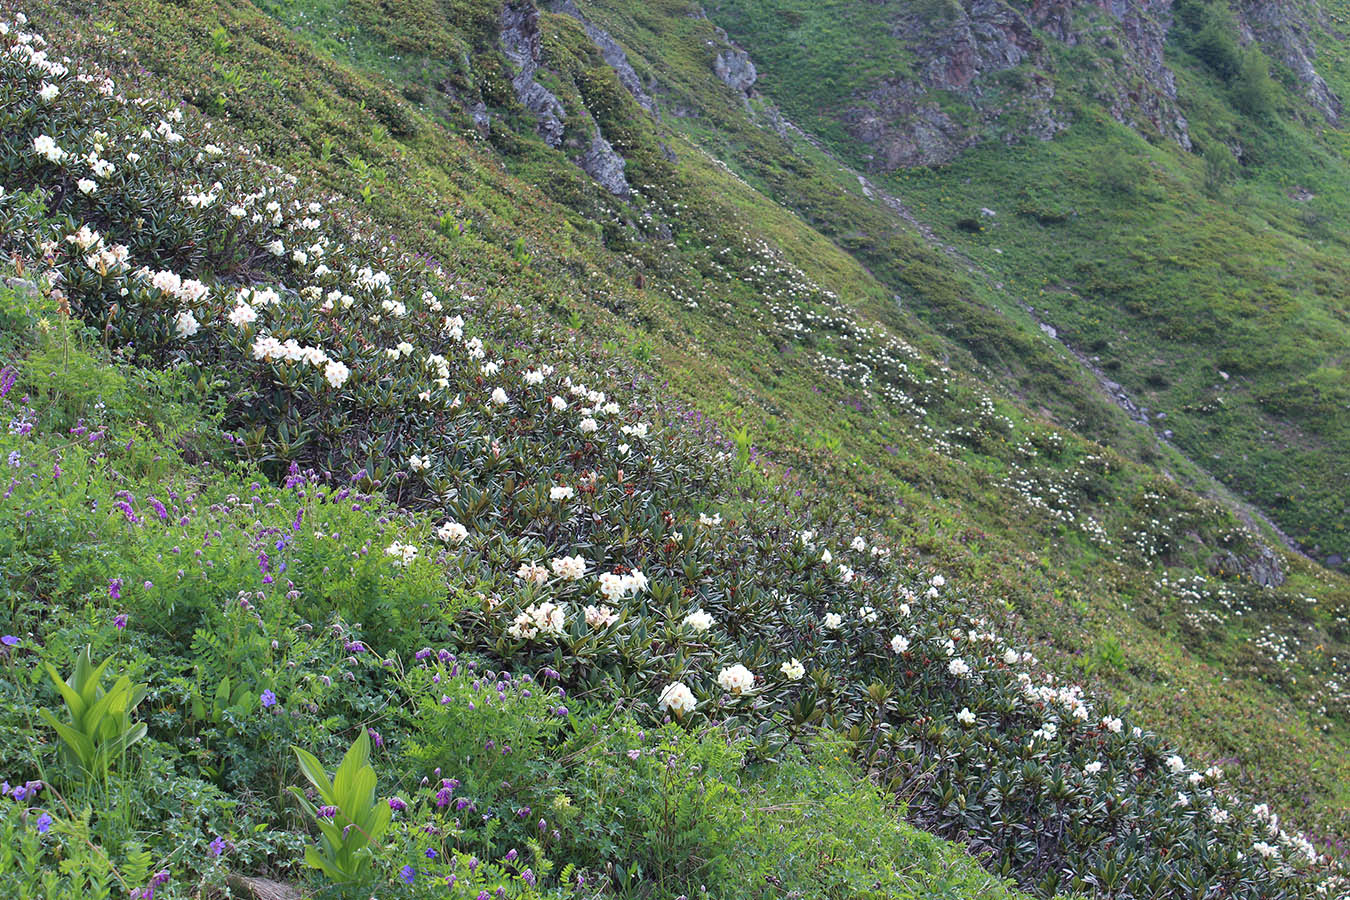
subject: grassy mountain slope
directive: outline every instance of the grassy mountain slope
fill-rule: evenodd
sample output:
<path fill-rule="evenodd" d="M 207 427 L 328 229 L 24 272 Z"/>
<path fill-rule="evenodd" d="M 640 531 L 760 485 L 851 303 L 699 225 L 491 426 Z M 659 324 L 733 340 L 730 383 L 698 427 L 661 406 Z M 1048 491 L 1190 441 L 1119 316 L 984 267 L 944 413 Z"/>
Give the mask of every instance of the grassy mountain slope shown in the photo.
<path fill-rule="evenodd" d="M 906 200 L 940 238 L 958 246 L 1007 288 L 1000 305 L 1007 314 L 1028 305 L 1067 342 L 1118 381 L 1192 459 L 1260 507 L 1320 560 L 1343 561 L 1350 542 L 1350 516 L 1345 485 L 1350 397 L 1346 372 L 1347 192 L 1346 132 L 1307 106 L 1292 73 L 1276 64 L 1257 104 L 1211 54 L 1202 57 L 1186 17 L 1204 4 L 1182 4 L 1169 37 L 1166 60 L 1176 75 L 1178 104 L 1190 124 L 1191 150 L 1164 139 L 1147 140 L 1113 121 L 1096 99 L 1102 61 L 1087 40 L 1071 48 L 1048 37 L 1056 94 L 1070 126 L 1053 141 L 1026 140 L 1011 149 L 991 139 L 942 167 L 879 173 L 878 181 Z M 763 66 L 760 90 L 843 158 L 861 166 L 867 151 L 843 130 L 837 113 L 877 79 L 877 60 L 888 57 L 886 7 L 872 7 L 875 20 L 845 42 L 836 6 L 865 8 L 865 4 L 731 3 L 711 4 L 713 15 Z M 1345 84 L 1343 46 L 1330 39 L 1316 63 L 1332 85 Z M 1075 25 L 1090 30 L 1092 12 L 1075 9 Z"/>
<path fill-rule="evenodd" d="M 1292 815 L 1330 832 L 1343 827 L 1345 702 L 1333 687 L 1344 668 L 1344 582 L 1291 557 L 1290 580 L 1277 590 L 1203 573 L 1216 553 L 1252 558 L 1259 542 L 1230 513 L 1185 491 L 1143 463 L 1161 463 L 1198 485 L 1204 476 L 1131 424 L 1027 317 L 1010 326 L 990 286 L 868 200 L 828 158 L 798 139 L 772 136 L 719 93 L 725 123 L 692 122 L 684 135 L 643 117 L 572 18 L 543 16 L 549 85 L 573 107 L 580 102 L 624 155 L 639 198 L 619 203 L 542 142 L 505 86 L 491 4 L 261 6 L 297 31 L 290 35 L 250 5 L 136 3 L 67 13 L 74 39 L 116 64 L 124 53 L 145 71 L 121 65 L 144 85 L 191 102 L 221 129 L 259 143 L 264 157 L 305 173 L 321 188 L 344 196 L 412 252 L 430 253 L 485 304 L 517 305 L 529 339 L 562 351 L 593 333 L 611 356 L 672 390 L 689 408 L 731 430 L 752 483 L 797 485 L 820 515 L 840 522 L 845 508 L 893 536 L 909 561 L 954 573 L 995 612 L 1010 605 L 1055 668 L 1100 678 L 1148 724 L 1209 758 L 1240 756 L 1234 769 L 1245 785 L 1281 792 Z M 472 90 L 490 107 L 494 121 L 484 139 L 453 94 Z M 908 312 L 915 307 L 952 310 L 957 341 Z M 371 449 L 372 472 L 387 475 L 394 456 L 415 448 L 384 444 Z M 1050 424 L 1031 411 L 1041 407 L 1112 445 L 1110 449 Z M 254 456 L 275 473 L 286 460 L 273 447 Z M 1261 712 L 1239 726 L 1227 713 L 1237 706 Z M 909 285 L 900 309 L 891 301 L 895 283 Z M 1279 651 L 1268 651 L 1267 633 L 1280 635 Z M 642 43 L 612 25 L 632 50 Z M 699 146 L 725 156 L 735 174 Z M 723 154 L 720 140 L 746 146 Z"/>

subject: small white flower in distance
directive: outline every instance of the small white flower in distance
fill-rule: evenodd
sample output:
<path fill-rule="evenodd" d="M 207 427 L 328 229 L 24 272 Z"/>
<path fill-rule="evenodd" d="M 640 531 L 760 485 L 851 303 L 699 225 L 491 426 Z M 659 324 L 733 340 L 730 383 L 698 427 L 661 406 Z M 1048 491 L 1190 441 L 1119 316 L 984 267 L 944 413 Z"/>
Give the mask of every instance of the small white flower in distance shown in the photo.
<path fill-rule="evenodd" d="M 598 429 L 598 424 L 594 418 L 590 418 L 588 417 L 581 420 L 578 426 L 579 431 L 584 434 L 594 433 Z"/>
<path fill-rule="evenodd" d="M 467 531 L 466 527 L 459 523 L 451 520 L 444 523 L 438 528 L 436 533 L 438 538 L 444 542 L 453 545 L 457 545 L 463 542 L 467 537 Z"/>
<path fill-rule="evenodd" d="M 332 360 L 327 363 L 324 372 L 324 376 L 331 387 L 336 388 L 341 387 L 345 382 L 349 376 L 350 372 L 349 368 L 341 362 L 336 360 Z"/>
<path fill-rule="evenodd" d="M 690 613 L 685 617 L 682 624 L 697 633 L 708 632 L 714 623 L 714 619 L 712 615 L 705 611 L 699 610 Z"/>
<path fill-rule="evenodd" d="M 740 664 L 722 669 L 719 673 L 717 680 L 719 685 L 726 691 L 733 694 L 740 694 L 752 688 L 754 684 L 754 676 L 746 667 Z"/>
<path fill-rule="evenodd" d="M 780 670 L 784 677 L 790 681 L 798 681 L 804 676 L 805 672 L 804 666 L 795 658 L 782 664 Z"/>
<path fill-rule="evenodd" d="M 179 312 L 175 319 L 175 327 L 178 338 L 187 338 L 196 334 L 199 329 L 199 324 L 192 312 L 188 310 L 184 310 Z"/>
<path fill-rule="evenodd" d="M 617 621 L 618 613 L 607 605 L 596 606 L 591 605 L 584 608 L 585 620 L 589 628 L 597 628 L 607 627 Z"/>
<path fill-rule="evenodd" d="M 574 496 L 574 489 L 570 486 L 554 486 L 550 488 L 550 500 L 555 501 L 562 501 L 570 499 Z"/>
<path fill-rule="evenodd" d="M 1103 768 L 1103 764 L 1099 761 L 1094 761 L 1084 766 L 1084 774 L 1089 775 L 1095 775 Z"/>
<path fill-rule="evenodd" d="M 890 642 L 890 646 L 893 653 L 898 654 L 902 654 L 908 651 L 910 645 L 908 639 L 900 635 L 894 635 Z"/>
<path fill-rule="evenodd" d="M 836 630 L 840 628 L 842 624 L 842 617 L 836 613 L 830 612 L 825 615 L 823 622 L 825 628 L 831 630 Z"/>
<path fill-rule="evenodd" d="M 967 727 L 975 724 L 976 718 L 974 714 L 967 708 L 963 708 L 956 717 L 959 722 Z"/>
<path fill-rule="evenodd" d="M 492 392 L 491 401 L 497 405 L 505 405 L 508 401 L 508 397 L 506 393 L 502 388 L 498 387 Z"/>
<path fill-rule="evenodd" d="M 579 555 L 569 557 L 565 556 L 552 559 L 550 565 L 557 576 L 567 580 L 578 580 L 584 576 L 586 565 L 585 560 Z"/>
<path fill-rule="evenodd" d="M 664 687 L 658 698 L 658 706 L 674 713 L 679 716 L 694 709 L 696 701 L 690 689 L 682 682 L 678 681 Z"/>
<path fill-rule="evenodd" d="M 88 195 L 97 191 L 97 183 L 91 179 L 87 178 L 82 178 L 77 183 L 77 187 L 81 193 Z"/>
<path fill-rule="evenodd" d="M 516 576 L 524 581 L 539 584 L 544 583 L 548 577 L 548 571 L 544 566 L 531 562 L 521 564 L 516 572 Z"/>

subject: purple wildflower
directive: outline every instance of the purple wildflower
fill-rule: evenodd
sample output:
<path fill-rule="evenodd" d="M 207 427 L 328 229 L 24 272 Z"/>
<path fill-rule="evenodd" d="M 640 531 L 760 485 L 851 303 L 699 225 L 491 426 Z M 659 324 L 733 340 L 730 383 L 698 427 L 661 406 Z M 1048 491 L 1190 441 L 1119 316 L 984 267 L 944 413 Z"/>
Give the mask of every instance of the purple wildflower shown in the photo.
<path fill-rule="evenodd" d="M 277 701 L 277 698 L 274 692 L 270 689 L 264 689 L 260 696 L 260 703 L 265 708 L 270 708 L 276 705 Z"/>
<path fill-rule="evenodd" d="M 35 825 L 37 831 L 42 834 L 47 833 L 53 822 L 53 818 L 45 811 L 37 818 Z"/>
<path fill-rule="evenodd" d="M 407 884 L 413 884 L 416 876 L 416 871 L 412 865 L 405 865 L 400 871 L 400 878 Z"/>

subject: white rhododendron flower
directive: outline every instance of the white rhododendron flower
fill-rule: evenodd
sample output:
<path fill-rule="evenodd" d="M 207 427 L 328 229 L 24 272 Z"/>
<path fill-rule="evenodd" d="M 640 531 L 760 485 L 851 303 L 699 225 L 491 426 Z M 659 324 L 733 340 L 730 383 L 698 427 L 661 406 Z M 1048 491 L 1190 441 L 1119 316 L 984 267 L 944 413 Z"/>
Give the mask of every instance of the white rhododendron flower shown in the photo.
<path fill-rule="evenodd" d="M 416 454 L 412 454 L 409 458 L 409 468 L 415 472 L 427 471 L 431 466 L 431 460 L 429 456 L 423 456 Z"/>
<path fill-rule="evenodd" d="M 79 191 L 85 194 L 91 194 L 97 191 L 97 184 L 94 180 L 87 178 L 81 178 L 76 184 Z"/>
<path fill-rule="evenodd" d="M 565 410 L 567 407 L 566 401 L 561 397 L 556 395 L 552 397 L 550 402 L 553 409 L 559 411 Z"/>
<path fill-rule="evenodd" d="M 519 639 L 530 640 L 540 635 L 553 636 L 561 635 L 565 628 L 566 618 L 564 606 L 548 601 L 538 604 L 533 604 L 516 616 L 507 633 Z"/>
<path fill-rule="evenodd" d="M 579 555 L 553 558 L 550 563 L 552 569 L 557 576 L 566 580 L 578 580 L 584 576 L 586 565 L 585 560 Z"/>
<path fill-rule="evenodd" d="M 555 501 L 563 501 L 573 498 L 575 493 L 574 489 L 570 486 L 554 486 L 550 488 L 550 500 Z"/>
<path fill-rule="evenodd" d="M 524 563 L 516 570 L 516 577 L 528 582 L 538 584 L 542 584 L 548 579 L 548 570 L 543 566 L 532 562 Z"/>
<path fill-rule="evenodd" d="M 676 681 L 668 685 L 661 691 L 657 702 L 659 707 L 666 709 L 679 716 L 694 709 L 696 705 L 696 701 L 692 692 L 683 682 Z"/>
<path fill-rule="evenodd" d="M 1165 762 L 1172 773 L 1177 774 L 1181 773 L 1185 768 L 1184 760 L 1178 755 L 1174 754 L 1166 758 Z"/>
<path fill-rule="evenodd" d="M 175 318 L 175 325 L 176 333 L 179 338 L 187 338 L 196 334 L 199 329 L 199 323 L 191 311 L 184 310 L 179 312 Z"/>
<path fill-rule="evenodd" d="M 509 399 L 506 393 L 502 388 L 498 387 L 492 392 L 491 397 L 492 402 L 497 405 L 505 405 Z"/>
<path fill-rule="evenodd" d="M 234 307 L 227 317 L 230 324 L 238 328 L 244 328 L 256 321 L 258 315 L 255 309 L 246 303 L 241 302 Z"/>
<path fill-rule="evenodd" d="M 386 555 L 391 557 L 396 565 L 405 567 L 411 564 L 418 554 L 418 548 L 414 545 L 396 541 L 388 546 L 385 551 Z"/>
<path fill-rule="evenodd" d="M 1103 764 L 1099 761 L 1094 761 L 1084 766 L 1083 770 L 1085 775 L 1094 775 L 1101 771 Z"/>
<path fill-rule="evenodd" d="M 324 371 L 324 376 L 329 385 L 334 388 L 341 387 L 346 381 L 350 374 L 349 368 L 341 362 L 336 360 L 330 360 L 326 365 Z"/>
<path fill-rule="evenodd" d="M 974 725 L 976 721 L 976 716 L 967 708 L 963 707 L 961 711 L 957 713 L 956 718 L 962 725 L 969 726 Z"/>
<path fill-rule="evenodd" d="M 831 630 L 838 630 L 842 625 L 842 616 L 836 613 L 831 612 L 824 615 L 823 623 L 825 628 Z"/>
<path fill-rule="evenodd" d="M 589 605 L 584 608 L 585 620 L 588 626 L 592 628 L 598 628 L 607 627 L 618 620 L 618 612 L 606 605 Z"/>
<path fill-rule="evenodd" d="M 697 633 L 707 632 L 712 626 L 714 622 L 713 616 L 705 611 L 699 610 L 690 613 L 684 618 L 682 624 Z"/>
<path fill-rule="evenodd" d="M 909 649 L 910 643 L 906 637 L 899 635 L 894 635 L 890 642 L 890 647 L 893 653 L 898 654 L 903 654 Z"/>
<path fill-rule="evenodd" d="M 805 675 L 805 668 L 795 657 L 780 666 L 780 671 L 787 680 L 792 681 L 798 681 Z"/>
<path fill-rule="evenodd" d="M 954 658 L 949 662 L 948 669 L 951 674 L 958 677 L 964 677 L 969 675 L 971 670 L 968 664 L 960 658 Z"/>
<path fill-rule="evenodd" d="M 54 139 L 45 134 L 40 134 L 32 141 L 34 152 L 38 155 L 53 163 L 58 163 L 67 155 L 65 151 L 57 145 Z"/>
<path fill-rule="evenodd" d="M 594 418 L 583 418 L 578 425 L 578 430 L 584 434 L 594 433 L 598 429 L 598 424 Z"/>
<path fill-rule="evenodd" d="M 730 667 L 723 668 L 719 673 L 717 679 L 719 686 L 729 693 L 740 694 L 751 689 L 754 684 L 754 677 L 750 670 L 739 663 Z"/>
<path fill-rule="evenodd" d="M 453 545 L 457 545 L 463 542 L 467 537 L 468 532 L 465 526 L 453 520 L 449 520 L 444 523 L 437 529 L 436 534 L 439 539 L 444 542 Z"/>
<path fill-rule="evenodd" d="M 699 523 L 701 526 L 710 527 L 721 525 L 721 519 L 720 514 L 716 514 L 709 516 L 703 513 L 699 513 Z"/>

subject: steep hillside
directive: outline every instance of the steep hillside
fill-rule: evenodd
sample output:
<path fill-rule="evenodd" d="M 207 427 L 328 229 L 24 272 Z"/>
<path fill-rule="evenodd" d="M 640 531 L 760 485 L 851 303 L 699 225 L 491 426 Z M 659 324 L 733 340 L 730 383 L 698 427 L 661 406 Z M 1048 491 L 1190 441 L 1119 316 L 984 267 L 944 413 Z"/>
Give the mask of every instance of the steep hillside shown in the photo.
<path fill-rule="evenodd" d="M 156 433 L 187 489 L 237 461 L 284 492 L 358 488 L 380 534 L 342 546 L 403 548 L 351 583 L 368 601 L 289 575 L 305 605 L 276 604 L 267 628 L 290 635 L 334 617 L 400 679 L 369 672 L 357 700 L 317 694 L 285 737 L 336 754 L 382 708 L 398 722 L 387 763 L 410 786 L 440 759 L 476 757 L 472 748 L 429 744 L 474 721 L 436 725 L 436 703 L 422 704 L 425 643 L 502 670 L 560 679 L 578 719 L 571 738 L 533 724 L 567 707 L 521 708 L 532 754 L 574 771 L 643 747 L 622 742 L 663 716 L 711 730 L 679 759 L 734 746 L 698 791 L 744 791 L 773 805 L 857 779 L 850 769 L 808 786 L 789 761 L 822 725 L 852 759 L 920 825 L 971 845 L 988 867 L 1033 892 L 1182 889 L 1179 876 L 1254 897 L 1335 890 L 1264 858 L 1280 827 L 1205 805 L 1264 796 L 1323 849 L 1346 831 L 1347 582 L 1281 547 L 1277 534 L 1226 494 L 1168 416 L 1178 449 L 1136 422 L 1102 383 L 1126 365 L 1084 364 L 1077 339 L 998 260 L 1049 253 L 1019 218 L 1025 244 L 989 245 L 1005 213 L 946 224 L 942 180 L 997 149 L 977 139 L 945 169 L 919 176 L 853 171 L 848 133 L 805 133 L 754 92 L 751 61 L 688 5 L 422 3 L 133 3 L 95 8 L 73 3 L 43 10 L 43 28 L 61 49 L 112 67 L 120 91 L 166 96 L 187 114 L 188 146 L 84 192 L 85 141 L 120 148 L 140 127 L 87 109 L 102 75 L 43 106 L 33 85 L 10 85 L 5 164 L 7 246 L 26 280 L 51 269 L 65 279 L 10 324 L 10 356 L 24 360 L 67 310 L 113 355 L 51 389 L 40 431 L 56 444 L 18 458 L 77 452 L 58 438 L 133 372 L 168 370 L 219 423 L 225 440 Z M 296 766 L 236 737 L 208 704 L 179 727 L 196 654 L 233 626 L 205 609 L 271 576 L 273 527 L 255 522 L 213 560 L 237 574 L 196 599 L 172 600 L 183 621 L 136 638 L 136 676 L 155 683 L 151 739 L 168 766 L 205 734 L 213 789 L 248 798 L 248 816 L 274 823 Z M 51 614 L 87 601 L 95 618 L 111 613 L 122 583 L 147 585 L 132 620 L 163 621 L 169 571 L 137 570 L 151 554 L 103 540 L 67 545 L 84 527 L 13 551 L 9 629 L 25 636 L 25 665 L 63 661 L 87 638 L 109 653 L 121 635 Z M 698 876 L 646 855 L 633 872 L 613 865 L 637 850 L 593 819 L 563 843 L 506 817 L 454 849 L 494 854 L 538 836 L 546 858 L 592 879 L 621 895 L 675 896 Z M 603 809 L 603 784 L 522 771 L 496 779 L 489 765 L 468 794 L 485 808 Z M 128 246 L 134 261 L 203 281 L 199 298 L 125 271 L 127 293 L 64 246 L 83 223 Z M 1042 174 L 1134 132 L 1105 120 L 998 153 Z M 751 877 L 821 886 L 769 861 L 798 852 L 763 844 L 764 867 L 735 881 L 723 845 L 701 848 L 723 896 L 751 895 Z M 276 697 L 291 662 L 319 676 L 318 648 L 261 663 L 262 643 L 234 664 Z M 303 817 L 291 818 L 239 861 L 294 876 L 286 851 Z M 328 573 L 335 559 L 280 541 L 288 571 Z M 38 129 L 82 149 L 48 169 L 33 153 Z M 581 745 L 617 705 L 631 714 L 594 758 Z M 913 872 L 934 872 L 952 850 L 914 838 Z M 325 357 L 308 376 L 288 365 L 287 337 Z M 1146 186 L 1112 215 L 1187 198 Z M 34 393 L 59 350 L 51 345 L 22 368 Z M 888 896 L 937 890 L 897 868 Z M 123 423 L 194 417 L 135 404 Z M 1156 148 L 1158 185 L 1170 164 L 1187 190 L 1185 159 Z M 28 677 L 13 709 L 51 702 Z M 1180 867 L 1157 852 L 1192 834 Z M 16 756 L 22 767 L 54 764 L 42 747 Z M 87 500 L 117 493 L 83 474 Z M 960 889 L 979 895 L 982 875 L 964 868 Z M 80 557 L 74 579 L 44 561 Z M 848 870 L 848 885 L 883 876 L 865 866 Z M 242 724 L 260 709 L 223 700 Z M 855 861 L 868 855 L 858 842 L 831 851 Z M 1177 366 L 1197 364 L 1177 334 Z M 857 784 L 874 819 L 883 801 Z M 152 491 L 153 468 L 125 493 Z M 689 683 L 691 709 L 666 689 Z M 1090 700 L 1063 679 L 1094 682 Z M 524 804 L 506 784 L 530 781 Z M 728 814 L 700 805 L 700 822 Z"/>
<path fill-rule="evenodd" d="M 1269 514 L 1305 550 L 1331 567 L 1344 566 L 1350 541 L 1346 459 L 1350 459 L 1350 377 L 1345 368 L 1350 304 L 1346 266 L 1349 173 L 1339 93 L 1346 65 L 1337 9 L 1308 4 L 1136 3 L 952 4 L 924 9 L 906 4 L 757 2 L 710 3 L 709 12 L 759 65 L 756 85 L 787 117 L 906 201 L 920 219 L 1005 286 L 998 306 L 1010 317 L 1024 309 L 1103 373 L 1153 426 L 1197 463 Z M 913 64 L 891 68 L 899 44 Z"/>

